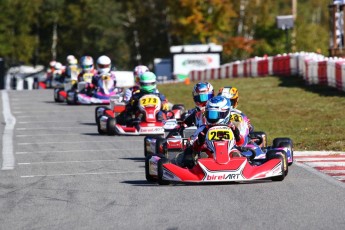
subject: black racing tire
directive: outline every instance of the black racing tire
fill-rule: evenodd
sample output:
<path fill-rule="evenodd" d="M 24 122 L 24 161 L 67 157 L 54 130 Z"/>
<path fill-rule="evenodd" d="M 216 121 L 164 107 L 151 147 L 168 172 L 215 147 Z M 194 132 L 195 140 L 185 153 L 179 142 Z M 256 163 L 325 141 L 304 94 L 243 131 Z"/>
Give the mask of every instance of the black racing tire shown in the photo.
<path fill-rule="evenodd" d="M 153 155 L 149 155 L 145 157 L 145 176 L 147 181 L 150 182 L 157 182 L 158 180 L 157 178 L 150 175 L 149 172 L 149 160 L 152 156 Z"/>
<path fill-rule="evenodd" d="M 148 143 L 147 139 L 153 138 L 153 136 L 145 136 L 144 141 L 144 155 L 145 157 L 149 155 L 148 147 L 147 146 L 147 141 Z"/>
<path fill-rule="evenodd" d="M 71 91 L 73 90 L 68 90 L 67 92 L 67 96 L 66 101 L 68 105 L 75 105 L 77 104 L 77 100 L 78 96 L 77 97 L 77 92 Z M 74 92 L 74 95 L 72 100 L 70 100 L 68 96 L 70 92 Z"/>
<path fill-rule="evenodd" d="M 58 97 L 58 89 L 54 89 L 53 94 L 54 92 L 54 100 L 55 102 L 59 102 Z M 56 91 L 57 91 L 57 92 L 56 93 Z"/>
<path fill-rule="evenodd" d="M 282 175 L 276 176 L 271 178 L 272 181 L 283 181 L 288 174 L 288 170 L 287 159 L 285 151 L 282 151 L 283 153 L 283 155 L 279 154 L 276 153 L 281 151 L 275 150 L 269 150 L 266 154 L 266 159 L 267 161 L 273 159 L 281 159 L 283 163 L 281 166 L 284 173 Z"/>
<path fill-rule="evenodd" d="M 171 183 L 168 181 L 163 179 L 163 164 L 167 163 L 169 162 L 167 158 L 163 157 L 158 161 L 157 165 L 158 171 L 158 184 L 161 185 L 168 185 Z"/>
<path fill-rule="evenodd" d="M 292 165 L 294 160 L 294 156 L 292 142 L 286 142 L 282 141 L 284 142 L 280 142 L 278 147 L 287 147 L 291 149 L 291 156 L 292 160 L 289 164 L 288 162 L 288 166 L 291 166 Z"/>
<path fill-rule="evenodd" d="M 260 139 L 259 143 L 256 143 L 256 144 L 261 146 L 262 147 L 266 147 L 267 145 L 267 136 L 265 132 L 261 131 L 253 131 L 255 132 L 251 132 L 249 135 L 254 137 L 258 137 Z"/>
<path fill-rule="evenodd" d="M 281 142 L 289 142 L 293 148 L 293 142 L 290 138 L 286 137 L 278 137 L 280 138 L 275 138 L 273 141 L 273 147 L 281 147 L 279 146 Z"/>
<path fill-rule="evenodd" d="M 107 133 L 105 131 L 101 130 L 100 125 L 100 119 L 99 117 L 97 123 L 96 121 L 98 133 L 101 135 L 105 135 Z"/>
<path fill-rule="evenodd" d="M 109 117 L 108 118 L 107 123 L 106 128 L 107 126 L 107 134 L 111 136 L 112 136 L 116 135 L 115 126 L 116 123 L 115 118 Z"/>
<path fill-rule="evenodd" d="M 104 108 L 106 110 L 110 109 L 106 106 L 97 106 L 95 109 L 95 121 L 97 125 L 98 120 L 100 116 L 100 115 L 99 116 L 97 112 L 100 108 Z M 102 115 L 103 115 L 105 114 L 100 114 Z"/>
<path fill-rule="evenodd" d="M 156 143 L 155 148 L 156 154 L 161 154 L 165 156 L 166 158 L 168 153 L 167 146 L 167 140 L 165 138 L 159 137 L 156 139 Z"/>
<path fill-rule="evenodd" d="M 185 109 L 186 111 L 184 104 L 175 104 L 172 106 L 172 110 L 176 110 L 177 109 L 181 110 L 181 114 L 185 113 Z"/>

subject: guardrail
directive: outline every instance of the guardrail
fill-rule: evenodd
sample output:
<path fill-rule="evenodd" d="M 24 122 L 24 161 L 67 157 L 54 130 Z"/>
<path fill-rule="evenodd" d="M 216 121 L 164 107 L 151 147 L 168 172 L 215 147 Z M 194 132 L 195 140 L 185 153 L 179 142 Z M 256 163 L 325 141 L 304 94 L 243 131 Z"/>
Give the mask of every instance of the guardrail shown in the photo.
<path fill-rule="evenodd" d="M 303 77 L 307 84 L 321 84 L 336 88 L 339 90 L 345 91 L 345 58 L 330 58 L 314 53 L 301 52 L 299 53 L 294 53 L 265 57 L 257 57 L 239 61 L 224 64 L 217 68 L 198 70 L 194 70 L 189 73 L 189 79 L 192 81 L 205 81 L 210 80 L 231 78 L 248 77 L 262 77 L 271 75 L 278 76 L 298 76 Z"/>

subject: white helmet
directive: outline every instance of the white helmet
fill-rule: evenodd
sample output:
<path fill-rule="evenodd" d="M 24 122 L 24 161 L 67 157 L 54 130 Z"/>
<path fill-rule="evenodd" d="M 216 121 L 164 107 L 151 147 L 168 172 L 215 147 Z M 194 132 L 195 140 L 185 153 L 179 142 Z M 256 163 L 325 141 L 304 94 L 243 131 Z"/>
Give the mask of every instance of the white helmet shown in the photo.
<path fill-rule="evenodd" d="M 67 63 L 69 63 L 73 60 L 76 59 L 74 55 L 68 55 L 66 59 Z"/>
<path fill-rule="evenodd" d="M 60 62 L 56 62 L 54 66 L 54 69 L 57 70 L 62 70 L 62 66 L 63 67 L 61 63 Z"/>
<path fill-rule="evenodd" d="M 111 69 L 111 61 L 109 57 L 104 55 L 100 56 L 97 60 L 97 71 L 100 73 L 98 74 L 109 73 Z"/>
<path fill-rule="evenodd" d="M 144 72 L 148 72 L 150 71 L 148 67 L 144 65 L 139 65 L 135 67 L 133 71 L 133 73 L 135 80 L 136 83 L 139 84 L 140 78 L 140 77 Z"/>
<path fill-rule="evenodd" d="M 55 68 L 55 64 L 58 63 L 54 60 L 52 60 L 52 62 L 51 60 L 49 64 L 50 68 Z"/>
<path fill-rule="evenodd" d="M 81 67 L 84 72 L 91 72 L 94 68 L 94 62 L 92 57 L 90 56 L 83 56 L 81 59 L 80 63 Z"/>
<path fill-rule="evenodd" d="M 229 123 L 230 117 L 230 112 L 232 108 L 230 100 L 222 96 L 215 96 L 207 101 L 205 112 L 206 123 L 209 125 L 226 125 Z"/>

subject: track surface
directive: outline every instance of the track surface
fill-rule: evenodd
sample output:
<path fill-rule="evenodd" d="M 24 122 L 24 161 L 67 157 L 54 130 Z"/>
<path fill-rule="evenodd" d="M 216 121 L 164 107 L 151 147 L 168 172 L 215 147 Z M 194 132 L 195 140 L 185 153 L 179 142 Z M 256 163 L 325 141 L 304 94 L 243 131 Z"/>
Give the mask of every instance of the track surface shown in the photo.
<path fill-rule="evenodd" d="M 0 170 L 0 229 L 170 229 L 336 229 L 345 229 L 345 192 L 345 184 L 300 163 L 294 164 L 290 167 L 289 174 L 283 182 L 264 181 L 242 184 L 183 185 L 163 186 L 147 183 L 144 174 L 143 137 L 103 136 L 98 135 L 94 119 L 94 106 L 70 106 L 53 102 L 53 93 L 50 89 L 38 91 L 8 91 L 11 111 L 16 120 L 13 143 L 15 163 L 13 170 Z M 1 112 L 1 131 L 4 131 L 4 120 Z"/>

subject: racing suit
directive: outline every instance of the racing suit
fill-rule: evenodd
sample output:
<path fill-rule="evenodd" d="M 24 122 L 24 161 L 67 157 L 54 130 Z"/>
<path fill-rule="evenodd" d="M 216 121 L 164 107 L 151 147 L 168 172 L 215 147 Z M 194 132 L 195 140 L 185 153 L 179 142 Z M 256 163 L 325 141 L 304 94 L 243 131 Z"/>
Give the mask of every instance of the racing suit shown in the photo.
<path fill-rule="evenodd" d="M 140 123 L 143 118 L 143 114 L 138 110 L 138 104 L 141 97 L 148 94 L 152 94 L 157 96 L 160 98 L 161 102 L 161 109 L 157 114 L 157 121 L 161 121 L 165 120 L 164 113 L 168 111 L 168 102 L 166 98 L 163 94 L 157 92 L 151 93 L 147 93 L 140 90 L 135 91 L 137 92 L 133 92 L 133 94 L 130 100 L 127 104 L 125 110 L 118 115 L 116 119 L 119 124 L 130 126 L 137 126 L 139 122 Z"/>

